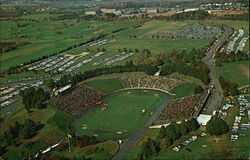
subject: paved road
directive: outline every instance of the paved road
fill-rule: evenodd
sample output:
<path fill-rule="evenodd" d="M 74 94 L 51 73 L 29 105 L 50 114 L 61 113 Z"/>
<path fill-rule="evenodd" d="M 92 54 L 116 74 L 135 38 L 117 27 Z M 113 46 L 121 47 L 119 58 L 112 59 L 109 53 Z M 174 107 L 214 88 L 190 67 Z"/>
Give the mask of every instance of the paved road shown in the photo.
<path fill-rule="evenodd" d="M 214 85 L 214 89 L 210 92 L 212 93 L 209 99 L 206 107 L 208 108 L 207 112 L 205 113 L 209 114 L 212 114 L 213 111 L 219 109 L 220 105 L 222 104 L 223 98 L 223 92 L 219 82 L 218 77 L 216 77 L 215 60 L 214 58 L 213 60 L 213 56 L 218 48 L 227 40 L 232 33 L 232 29 L 227 27 L 224 27 L 225 32 L 223 34 L 214 45 L 206 54 L 206 55 L 202 60 L 207 66 L 210 70 L 209 76 Z"/>
<path fill-rule="evenodd" d="M 121 160 L 123 159 L 125 155 L 134 144 L 141 138 L 143 134 L 149 126 L 153 125 L 152 124 L 155 120 L 160 114 L 163 110 L 169 103 L 171 99 L 171 96 L 165 93 L 164 94 L 164 101 L 157 109 L 154 113 L 141 127 L 131 134 L 125 136 L 129 139 L 128 140 L 125 144 L 123 144 L 119 150 L 114 156 L 111 160 Z M 124 136 L 123 138 L 125 138 Z"/>

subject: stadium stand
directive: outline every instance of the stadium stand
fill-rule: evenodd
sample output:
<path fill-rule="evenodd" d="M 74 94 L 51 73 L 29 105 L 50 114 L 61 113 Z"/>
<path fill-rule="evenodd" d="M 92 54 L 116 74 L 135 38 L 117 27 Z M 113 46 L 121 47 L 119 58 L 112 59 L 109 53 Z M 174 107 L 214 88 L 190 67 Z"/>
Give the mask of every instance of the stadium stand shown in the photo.
<path fill-rule="evenodd" d="M 182 84 L 183 82 L 179 80 L 175 79 L 162 77 L 148 76 L 127 76 L 125 77 L 120 77 L 121 81 L 126 88 L 152 88 L 159 89 L 167 91 L 169 91 L 178 86 Z"/>
<path fill-rule="evenodd" d="M 49 105 L 53 106 L 60 110 L 65 112 L 73 116 L 73 117 L 77 117 L 80 116 L 81 113 L 92 107 L 97 107 L 98 105 L 99 104 L 93 102 L 98 102 L 105 94 L 102 92 L 92 88 L 85 85 L 78 85 L 80 86 L 76 86 L 76 88 L 70 92 L 61 96 L 58 96 L 54 97 L 50 100 Z"/>
<path fill-rule="evenodd" d="M 178 121 L 188 119 L 192 114 L 199 106 L 200 98 L 201 98 L 201 94 L 197 94 L 195 95 L 194 95 L 182 98 L 171 102 L 163 111 L 157 119 L 155 123 L 160 123 L 174 121 Z"/>

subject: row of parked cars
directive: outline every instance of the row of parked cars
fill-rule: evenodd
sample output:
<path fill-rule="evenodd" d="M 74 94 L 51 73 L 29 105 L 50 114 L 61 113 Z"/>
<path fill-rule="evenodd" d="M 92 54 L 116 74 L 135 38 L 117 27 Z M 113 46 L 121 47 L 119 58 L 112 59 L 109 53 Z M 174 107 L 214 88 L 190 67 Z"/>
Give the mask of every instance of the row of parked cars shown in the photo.
<path fill-rule="evenodd" d="M 193 136 L 188 139 L 184 141 L 180 144 L 172 148 L 173 151 L 178 152 L 183 148 L 187 146 L 189 144 L 197 140 L 198 136 Z"/>
<path fill-rule="evenodd" d="M 237 100 L 240 106 L 239 113 L 239 115 L 237 116 L 235 116 L 235 118 L 232 129 L 231 136 L 231 141 L 235 141 L 238 140 L 240 134 L 238 132 L 239 128 L 241 130 L 248 130 L 246 129 L 250 128 L 250 124 L 249 123 L 245 124 L 243 124 L 241 123 L 242 117 L 245 117 L 248 113 L 248 119 L 250 123 L 250 116 L 249 118 L 250 112 L 250 104 L 246 98 L 245 100 L 245 97 L 241 95 L 238 98 L 237 96 Z"/>
<path fill-rule="evenodd" d="M 0 87 L 0 104 L 1 102 L 0 107 L 3 108 L 4 108 L 18 101 L 17 94 L 18 96 L 20 91 L 25 89 L 29 87 L 38 87 L 43 84 L 43 81 L 39 80 L 41 81 L 39 81 L 28 83 L 22 83 L 10 86 L 6 86 Z"/>
<path fill-rule="evenodd" d="M 228 54 L 234 51 L 234 46 L 237 40 L 243 36 L 244 34 L 244 30 L 240 29 L 239 31 L 238 29 L 238 36 L 236 30 L 231 37 L 232 39 L 229 43 L 227 47 L 227 52 Z"/>
<path fill-rule="evenodd" d="M 112 40 L 104 39 L 101 39 L 91 42 L 88 43 L 83 45 L 84 46 L 90 46 L 91 47 L 97 45 L 101 45 L 116 41 L 116 39 L 110 39 Z"/>

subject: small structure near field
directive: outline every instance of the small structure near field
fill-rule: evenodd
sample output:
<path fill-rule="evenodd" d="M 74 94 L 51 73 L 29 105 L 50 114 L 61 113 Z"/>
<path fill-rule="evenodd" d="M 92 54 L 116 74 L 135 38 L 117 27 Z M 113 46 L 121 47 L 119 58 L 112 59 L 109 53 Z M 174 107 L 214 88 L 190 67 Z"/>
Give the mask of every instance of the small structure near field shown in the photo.
<path fill-rule="evenodd" d="M 197 118 L 197 122 L 201 125 L 206 125 L 208 121 L 212 118 L 212 115 L 200 114 Z"/>
<path fill-rule="evenodd" d="M 60 94 L 61 94 L 67 90 L 71 88 L 71 84 L 70 84 L 68 85 L 67 85 L 59 89 L 54 91 L 54 93 L 56 96 Z"/>

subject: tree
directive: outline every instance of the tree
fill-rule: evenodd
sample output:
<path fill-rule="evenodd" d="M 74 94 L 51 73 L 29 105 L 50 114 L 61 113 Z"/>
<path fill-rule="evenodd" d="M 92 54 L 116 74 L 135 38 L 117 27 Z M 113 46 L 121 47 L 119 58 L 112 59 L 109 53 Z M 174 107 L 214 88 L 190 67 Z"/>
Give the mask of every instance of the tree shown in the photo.
<path fill-rule="evenodd" d="M 170 146 L 171 144 L 172 146 L 172 140 L 167 137 L 165 139 L 166 148 Z"/>
<path fill-rule="evenodd" d="M 190 131 L 194 131 L 199 128 L 200 125 L 199 124 L 195 118 L 192 118 L 192 119 L 186 122 L 186 125 L 189 131 L 190 133 Z"/>
<path fill-rule="evenodd" d="M 176 140 L 175 127 L 173 124 L 171 124 L 166 127 L 165 135 L 166 133 L 166 138 L 168 138 L 173 141 Z"/>
<path fill-rule="evenodd" d="M 160 129 L 159 134 L 159 138 L 161 139 L 165 137 L 165 127 L 163 125 Z"/>
<path fill-rule="evenodd" d="M 197 85 L 194 89 L 195 94 L 202 93 L 204 90 L 200 85 L 198 87 Z"/>
<path fill-rule="evenodd" d="M 24 108 L 29 112 L 30 112 L 30 109 L 35 107 L 38 108 L 44 108 L 45 106 L 44 101 L 45 103 L 45 100 L 49 98 L 49 95 L 45 92 L 44 91 L 42 88 L 38 88 L 37 90 L 33 87 L 26 89 L 25 90 L 20 92 L 20 96 L 22 96 L 22 103 L 24 104 Z"/>
<path fill-rule="evenodd" d="M 184 122 L 178 125 L 178 127 L 179 131 L 181 135 L 182 136 L 187 135 L 188 131 L 188 129 L 185 123 Z"/>
<path fill-rule="evenodd" d="M 33 120 L 27 119 L 25 122 L 20 134 L 20 137 L 25 139 L 32 138 L 30 137 L 34 136 L 35 133 L 37 129 L 37 126 Z"/>
<path fill-rule="evenodd" d="M 219 118 L 215 117 L 214 117 L 208 121 L 206 128 L 207 132 L 211 135 L 218 135 L 225 134 L 228 130 L 229 127 L 228 127 L 227 123 L 223 120 Z"/>
<path fill-rule="evenodd" d="M 147 158 L 152 155 L 158 152 L 159 151 L 159 147 L 157 143 L 153 140 L 150 138 L 149 137 L 146 143 L 143 147 L 142 151 L 142 155 L 139 156 L 139 158 L 143 157 L 144 159 Z"/>
<path fill-rule="evenodd" d="M 48 79 L 44 81 L 44 85 L 51 89 L 53 89 L 55 85 L 55 83 L 53 79 L 51 78 Z"/>

